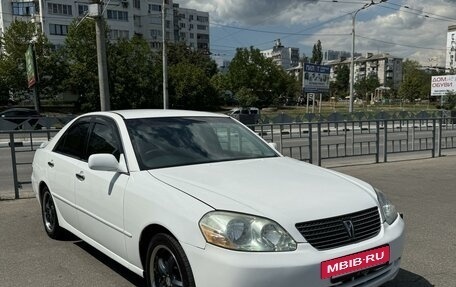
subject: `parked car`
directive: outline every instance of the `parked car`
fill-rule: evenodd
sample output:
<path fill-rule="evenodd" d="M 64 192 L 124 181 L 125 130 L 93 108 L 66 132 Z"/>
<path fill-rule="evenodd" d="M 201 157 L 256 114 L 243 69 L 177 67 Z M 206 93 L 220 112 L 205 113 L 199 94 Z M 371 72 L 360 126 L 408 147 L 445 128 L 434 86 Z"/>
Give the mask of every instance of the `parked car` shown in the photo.
<path fill-rule="evenodd" d="M 36 110 L 25 108 L 13 108 L 0 112 L 0 118 L 9 121 L 18 125 L 18 128 L 21 128 L 21 124 L 23 124 L 27 122 L 32 126 L 36 124 L 40 117 L 42 117 L 40 113 L 39 114 Z"/>
<path fill-rule="evenodd" d="M 245 124 L 256 124 L 259 122 L 260 116 L 260 109 L 255 107 L 241 107 L 239 108 L 233 108 L 228 114 L 232 117 L 240 121 Z"/>
<path fill-rule="evenodd" d="M 399 270 L 404 244 L 404 222 L 394 206 L 381 191 L 355 178 L 282 156 L 269 144 L 249 129 L 226 115 L 201 112 L 166 110 L 131 110 L 84 114 L 68 124 L 49 142 L 36 151 L 33 163 L 32 185 L 41 206 L 44 228 L 49 237 L 57 239 L 69 231 L 138 275 L 144 276 L 148 286 L 220 287 L 309 286 L 378 286 L 394 278 Z"/>

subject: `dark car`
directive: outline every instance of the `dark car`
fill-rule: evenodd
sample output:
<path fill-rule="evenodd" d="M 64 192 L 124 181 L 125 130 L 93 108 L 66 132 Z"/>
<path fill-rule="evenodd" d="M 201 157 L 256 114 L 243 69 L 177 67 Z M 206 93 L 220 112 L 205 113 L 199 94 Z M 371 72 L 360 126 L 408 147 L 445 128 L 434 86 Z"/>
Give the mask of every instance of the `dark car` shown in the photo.
<path fill-rule="evenodd" d="M 7 110 L 0 112 L 0 118 L 8 121 L 13 123 L 17 125 L 16 129 L 22 128 L 23 124 L 28 123 L 33 127 L 37 122 L 40 117 L 43 117 L 36 110 L 24 108 L 12 108 Z"/>

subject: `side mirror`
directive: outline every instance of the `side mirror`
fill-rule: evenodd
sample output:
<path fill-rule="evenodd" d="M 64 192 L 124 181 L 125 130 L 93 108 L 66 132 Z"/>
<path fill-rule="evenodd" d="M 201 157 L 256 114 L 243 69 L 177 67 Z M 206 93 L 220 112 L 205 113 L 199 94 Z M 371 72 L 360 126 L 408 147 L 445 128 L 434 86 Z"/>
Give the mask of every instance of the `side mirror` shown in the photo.
<path fill-rule="evenodd" d="M 120 157 L 120 161 L 118 162 L 114 155 L 110 154 L 94 154 L 89 157 L 88 161 L 88 165 L 90 169 L 100 171 L 107 171 L 123 173 L 128 173 L 128 172 L 123 154 Z"/>

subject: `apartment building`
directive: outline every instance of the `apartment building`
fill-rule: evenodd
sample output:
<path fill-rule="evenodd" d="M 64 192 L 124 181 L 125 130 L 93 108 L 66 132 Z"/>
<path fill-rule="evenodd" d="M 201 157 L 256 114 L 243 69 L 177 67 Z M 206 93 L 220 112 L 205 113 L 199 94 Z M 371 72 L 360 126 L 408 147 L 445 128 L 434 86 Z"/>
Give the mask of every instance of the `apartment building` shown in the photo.
<path fill-rule="evenodd" d="M 76 18 L 81 20 L 86 17 L 91 1 L 59 0 L 2 0 L 0 6 L 0 34 L 16 19 L 26 21 L 34 21 L 55 46 L 63 45 L 70 23 Z M 130 38 L 134 35 L 141 35 L 150 45 L 154 49 L 160 49 L 163 41 L 162 24 L 163 0 L 111 0 L 103 9 L 103 15 L 106 19 L 109 27 L 109 37 L 111 41 Z M 173 0 L 165 0 L 165 38 L 171 42 L 182 41 L 192 48 L 208 52 L 210 47 L 209 18 L 209 13 L 180 7 L 178 3 L 173 3 Z"/>
<path fill-rule="evenodd" d="M 376 76 L 378 79 L 382 87 L 391 86 L 395 88 L 399 88 L 402 78 L 402 59 L 386 53 L 379 54 L 367 53 L 363 56 L 357 57 L 355 58 L 354 73 L 355 83 L 370 76 Z M 351 60 L 350 58 L 342 58 L 326 63 L 332 67 L 330 77 L 330 78 L 334 82 L 337 76 L 337 72 L 341 65 L 345 65 L 350 66 Z"/>
<path fill-rule="evenodd" d="M 261 53 L 264 57 L 268 58 L 272 58 L 273 62 L 285 69 L 288 69 L 299 66 L 299 48 L 284 47 L 281 42 L 279 38 L 272 49 L 262 50 Z"/>
<path fill-rule="evenodd" d="M 445 67 L 447 72 L 449 72 L 454 73 L 454 72 L 456 68 L 456 25 L 453 25 L 448 27 L 447 38 L 447 48 L 446 59 L 446 63 Z"/>

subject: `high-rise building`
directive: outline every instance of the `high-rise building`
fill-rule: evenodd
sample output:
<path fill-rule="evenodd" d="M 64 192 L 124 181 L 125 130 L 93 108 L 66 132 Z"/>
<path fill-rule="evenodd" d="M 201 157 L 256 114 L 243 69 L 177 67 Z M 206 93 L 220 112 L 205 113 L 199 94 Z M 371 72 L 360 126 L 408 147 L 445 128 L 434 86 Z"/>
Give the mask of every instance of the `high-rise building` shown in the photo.
<path fill-rule="evenodd" d="M 453 74 L 456 68 L 456 25 L 453 25 L 448 27 L 447 40 L 447 48 L 446 59 L 446 63 L 445 67 L 447 72 L 452 72 Z"/>
<path fill-rule="evenodd" d="M 299 66 L 299 48 L 284 47 L 281 42 L 279 38 L 272 49 L 260 51 L 262 55 L 267 58 L 272 58 L 273 62 L 285 69 L 288 69 Z"/>
<path fill-rule="evenodd" d="M 82 20 L 86 17 L 91 1 L 57 0 L 2 0 L 0 4 L 0 34 L 15 20 L 33 21 L 55 46 L 63 45 L 70 23 L 76 19 Z M 109 27 L 109 37 L 112 42 L 120 39 L 128 39 L 135 35 L 140 35 L 155 49 L 160 49 L 163 41 L 162 28 L 162 0 L 111 0 L 103 8 L 103 14 Z M 172 0 L 166 0 L 165 37 L 169 42 L 177 42 L 182 41 L 192 48 L 209 52 L 210 39 L 209 35 L 209 13 L 181 7 Z"/>
<path fill-rule="evenodd" d="M 402 80 L 402 58 L 395 57 L 387 53 L 380 54 L 366 53 L 364 56 L 356 57 L 354 63 L 354 73 L 355 83 L 363 79 L 373 76 L 378 78 L 380 85 L 387 87 L 391 87 L 398 88 Z M 344 58 L 326 63 L 331 66 L 331 71 L 330 80 L 335 81 L 339 67 L 343 65 L 350 66 L 351 60 Z"/>

